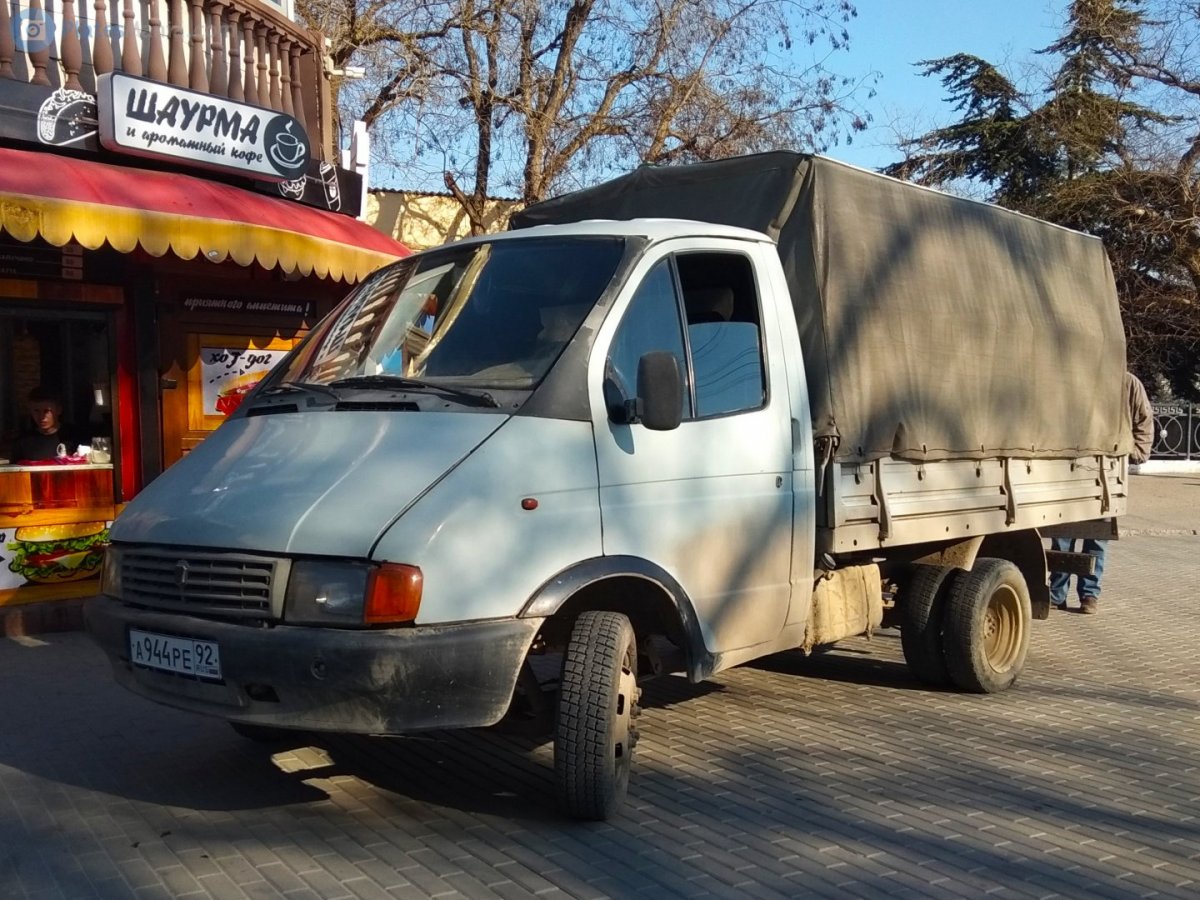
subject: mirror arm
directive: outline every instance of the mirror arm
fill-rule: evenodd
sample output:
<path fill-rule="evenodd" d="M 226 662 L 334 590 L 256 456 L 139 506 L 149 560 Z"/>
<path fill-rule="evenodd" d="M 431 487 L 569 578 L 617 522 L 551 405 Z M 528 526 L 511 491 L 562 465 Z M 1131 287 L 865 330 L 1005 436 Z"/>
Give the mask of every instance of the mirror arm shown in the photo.
<path fill-rule="evenodd" d="M 622 409 L 623 415 L 623 420 L 622 424 L 636 424 L 641 422 L 643 415 L 643 400 L 639 397 L 624 400 Z"/>

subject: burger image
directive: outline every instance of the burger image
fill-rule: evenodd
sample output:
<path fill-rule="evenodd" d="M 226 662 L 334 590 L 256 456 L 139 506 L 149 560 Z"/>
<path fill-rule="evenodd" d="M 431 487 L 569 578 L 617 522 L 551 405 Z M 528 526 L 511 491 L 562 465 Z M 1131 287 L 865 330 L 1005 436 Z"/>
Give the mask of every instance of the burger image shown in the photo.
<path fill-rule="evenodd" d="M 53 584 L 83 580 L 98 576 L 103 559 L 104 546 L 107 542 L 108 530 L 103 522 L 18 527 L 13 534 L 14 542 L 7 545 L 8 550 L 15 553 L 9 562 L 9 570 L 35 584 Z"/>

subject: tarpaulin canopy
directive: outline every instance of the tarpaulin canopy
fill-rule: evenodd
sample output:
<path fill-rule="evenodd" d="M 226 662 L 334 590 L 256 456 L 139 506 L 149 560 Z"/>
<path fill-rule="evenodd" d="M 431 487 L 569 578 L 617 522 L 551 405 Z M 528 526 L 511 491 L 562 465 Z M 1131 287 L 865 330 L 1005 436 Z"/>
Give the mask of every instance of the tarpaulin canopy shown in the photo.
<path fill-rule="evenodd" d="M 750 228 L 775 238 L 789 287 L 804 354 L 814 432 L 836 444 L 836 458 L 859 462 L 887 456 L 913 460 L 1007 457 L 1075 457 L 1129 452 L 1130 439 L 1124 391 L 1125 342 L 1112 272 L 1102 243 L 1093 237 L 987 204 L 941 193 L 823 158 L 781 151 L 687 166 L 643 168 L 609 183 L 531 206 L 513 219 L 516 227 L 589 219 L 682 218 Z"/>
<path fill-rule="evenodd" d="M 278 266 L 285 271 L 356 282 L 384 264 L 411 253 L 404 245 L 352 217 L 323 211 L 194 176 L 114 165 L 44 152 L 0 148 L 0 229 L 25 242 L 39 236 L 56 247 L 74 241 L 91 250 L 106 244 L 124 253 L 138 246 L 155 257 L 171 253 L 188 260 L 200 255 L 217 263 L 229 258 L 244 266 L 256 263 L 268 269 Z"/>

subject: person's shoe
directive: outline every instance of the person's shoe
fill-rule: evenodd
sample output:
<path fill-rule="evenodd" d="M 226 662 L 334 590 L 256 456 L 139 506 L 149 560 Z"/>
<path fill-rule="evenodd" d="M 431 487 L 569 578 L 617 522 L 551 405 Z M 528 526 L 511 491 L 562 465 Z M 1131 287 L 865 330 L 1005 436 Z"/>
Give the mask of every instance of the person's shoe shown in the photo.
<path fill-rule="evenodd" d="M 1055 610 L 1062 611 L 1067 611 L 1067 604 L 1065 600 L 1060 602 L 1051 600 L 1051 608 Z"/>
<path fill-rule="evenodd" d="M 1098 602 L 1096 597 L 1089 596 L 1081 598 L 1080 603 L 1080 612 L 1084 614 L 1098 614 Z"/>

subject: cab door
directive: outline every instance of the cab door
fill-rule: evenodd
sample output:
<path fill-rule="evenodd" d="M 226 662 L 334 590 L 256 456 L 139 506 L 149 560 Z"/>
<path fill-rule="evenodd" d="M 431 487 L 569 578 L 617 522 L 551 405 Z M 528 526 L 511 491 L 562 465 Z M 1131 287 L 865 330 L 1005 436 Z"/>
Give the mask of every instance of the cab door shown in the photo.
<path fill-rule="evenodd" d="M 787 619 L 792 535 L 792 431 L 781 354 L 770 352 L 753 257 L 757 245 L 729 241 L 722 250 L 707 240 L 643 262 L 629 289 L 603 327 L 589 372 L 594 417 L 605 555 L 639 556 L 666 569 L 687 592 L 697 612 L 709 651 L 717 653 L 753 646 L 776 638 Z M 673 352 L 685 374 L 682 423 L 676 430 L 658 432 L 621 421 L 622 401 L 635 397 L 638 360 L 649 351 Z"/>

